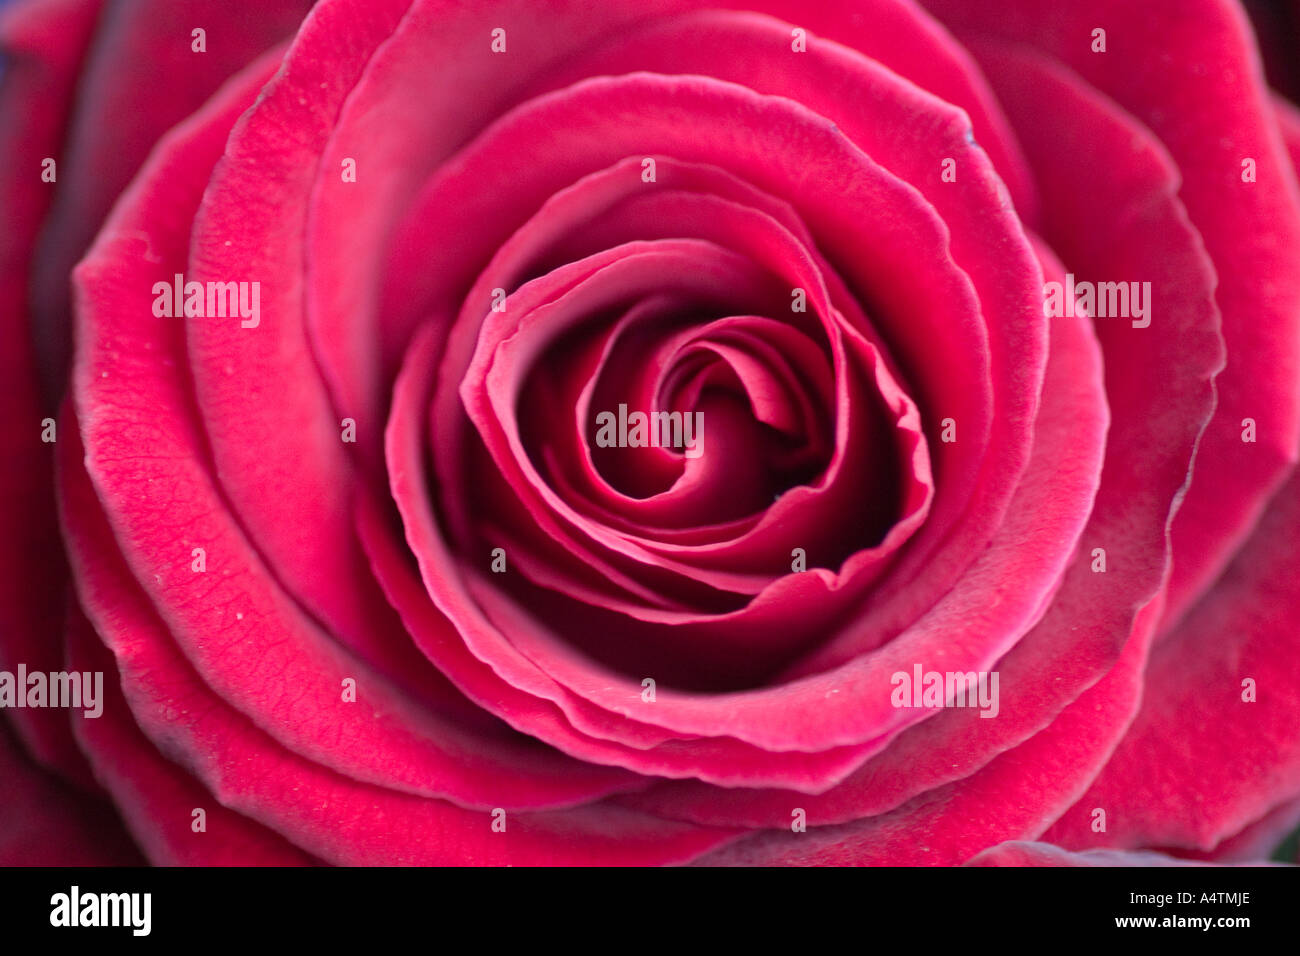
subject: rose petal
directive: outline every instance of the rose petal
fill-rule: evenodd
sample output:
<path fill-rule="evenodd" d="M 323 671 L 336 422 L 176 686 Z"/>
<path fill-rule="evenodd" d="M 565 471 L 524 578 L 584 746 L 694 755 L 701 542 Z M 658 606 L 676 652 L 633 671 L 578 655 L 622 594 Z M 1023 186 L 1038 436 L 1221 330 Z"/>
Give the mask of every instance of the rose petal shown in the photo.
<path fill-rule="evenodd" d="M 87 465 L 98 495 L 64 493 L 65 525 L 83 589 L 96 577 L 98 565 L 121 551 L 186 655 L 214 690 L 274 738 L 345 773 L 419 793 L 444 795 L 472 804 L 547 806 L 582 800 L 626 786 L 624 775 L 566 760 L 502 729 L 492 738 L 465 728 L 437 711 L 438 697 L 450 692 L 440 677 L 418 671 L 388 678 L 336 643 L 289 598 L 233 521 L 212 484 L 177 361 L 181 328 L 176 320 L 153 317 L 148 292 L 159 265 L 174 269 L 186 238 L 173 221 L 157 222 L 153 211 L 168 208 L 184 229 L 184 210 L 194 208 L 231 123 L 254 97 L 274 62 L 258 63 L 160 146 L 148 167 L 119 205 L 95 247 L 79 268 L 79 355 L 74 383 Z M 82 593 L 87 613 L 111 647 L 124 637 L 107 622 L 122 594 Z M 342 680 L 355 679 L 361 705 L 341 711 Z M 203 576 L 191 570 L 192 547 L 206 548 L 210 565 Z M 101 506 L 112 524 L 111 533 L 97 513 Z"/>
<path fill-rule="evenodd" d="M 56 396 L 62 392 L 70 350 L 71 293 L 68 276 L 93 239 L 112 206 L 163 133 L 203 104 L 227 78 L 292 33 L 315 0 L 267 0 L 253 8 L 216 0 L 137 0 L 103 5 L 81 74 L 76 107 L 58 163 L 58 190 L 35 251 L 32 315 L 46 381 Z M 206 29 L 206 53 L 192 52 L 192 29 Z"/>
<path fill-rule="evenodd" d="M 6 227 L 0 231 L 0 380 L 5 383 L 5 399 L 0 405 L 0 432 L 7 436 L 8 459 L 0 477 L 0 573 L 0 668 L 13 672 L 20 662 L 33 671 L 54 672 L 62 668 L 63 645 L 58 639 L 63 611 L 66 570 L 59 541 L 52 493 L 52 446 L 44 441 L 45 421 L 57 418 L 57 400 L 41 396 L 28 309 L 33 245 L 59 183 L 42 183 L 43 160 L 62 158 L 64 127 L 73 105 L 77 79 L 99 11 L 99 3 L 76 0 L 46 0 L 10 6 L 0 12 L 0 162 L 11 173 L 0 179 L 0 208 L 4 208 Z M 98 789 L 73 739 L 66 714 L 51 710 L 26 708 L 8 713 L 14 732 L 35 761 L 88 790 Z"/>
<path fill-rule="evenodd" d="M 1008 841 L 983 851 L 965 865 L 983 867 L 1022 866 L 1057 867 L 1159 867 L 1207 865 L 1150 851 L 1125 851 L 1106 849 L 1096 849 L 1083 852 L 1071 852 L 1047 843 L 1018 841 Z"/>
<path fill-rule="evenodd" d="M 5 808 L 0 820 L 0 866 L 133 866 L 141 863 L 139 851 L 133 846 L 113 808 L 104 802 L 69 787 L 34 765 L 23 756 L 6 723 L 0 721 L 0 804 Z"/>
<path fill-rule="evenodd" d="M 930 0 L 926 3 L 962 35 L 989 34 L 1032 45 L 1063 62 L 1158 135 L 1182 177 L 1179 195 L 1218 272 L 1217 303 L 1221 311 L 1229 364 L 1216 380 L 1218 404 L 1198 451 L 1196 474 L 1174 525 L 1174 563 L 1165 628 L 1170 628 L 1233 556 L 1296 461 L 1300 437 L 1300 299 L 1300 196 L 1268 103 L 1249 24 L 1239 6 L 1224 0 L 1166 1 L 1138 4 L 1109 0 L 1074 9 L 1038 0 L 1015 0 L 1001 6 L 995 19 L 973 14 L 969 4 Z M 1107 27 L 1108 49 L 1104 55 L 1091 52 L 1093 28 Z M 1258 442 L 1244 445 L 1241 436 L 1245 417 L 1258 421 Z M 1256 161 L 1258 183 L 1243 182 L 1243 159 Z M 1148 50 L 1161 50 L 1161 69 L 1149 69 Z"/>
<path fill-rule="evenodd" d="M 69 668 L 82 671 L 97 671 L 104 674 L 103 712 L 95 718 L 74 718 L 78 738 L 93 762 L 97 776 L 104 781 L 131 831 L 153 865 L 248 866 L 302 866 L 317 862 L 262 826 L 219 805 L 188 772 L 163 758 L 135 725 L 119 685 L 120 679 L 115 663 L 84 616 L 74 611 L 69 618 Z M 204 810 L 203 830 L 196 832 L 195 809 Z"/>

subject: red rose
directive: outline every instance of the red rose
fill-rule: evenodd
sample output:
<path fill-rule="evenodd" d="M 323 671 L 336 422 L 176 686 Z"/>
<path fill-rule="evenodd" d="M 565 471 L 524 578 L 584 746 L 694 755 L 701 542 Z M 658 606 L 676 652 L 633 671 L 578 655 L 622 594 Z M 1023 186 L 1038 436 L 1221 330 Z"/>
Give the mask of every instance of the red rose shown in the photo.
<path fill-rule="evenodd" d="M 1300 435 L 1300 190 L 1286 144 L 1300 154 L 1300 120 L 1270 98 L 1246 15 L 1230 2 L 965 2 L 761 3 L 753 11 L 698 9 L 695 3 L 459 5 L 391 0 L 274 1 L 242 15 L 219 3 L 20 0 L 2 13 L 5 206 L 4 430 L 22 443 L 4 479 L 0 671 L 105 676 L 101 710 L 13 704 L 4 755 L 18 784 L 19 832 L 0 836 L 0 859 L 36 863 L 37 800 L 71 822 L 59 860 L 130 861 L 131 846 L 90 849 L 80 835 L 115 810 L 145 857 L 156 863 L 1058 863 L 1266 857 L 1300 818 L 1300 704 L 1294 624 L 1300 495 L 1292 477 Z"/>

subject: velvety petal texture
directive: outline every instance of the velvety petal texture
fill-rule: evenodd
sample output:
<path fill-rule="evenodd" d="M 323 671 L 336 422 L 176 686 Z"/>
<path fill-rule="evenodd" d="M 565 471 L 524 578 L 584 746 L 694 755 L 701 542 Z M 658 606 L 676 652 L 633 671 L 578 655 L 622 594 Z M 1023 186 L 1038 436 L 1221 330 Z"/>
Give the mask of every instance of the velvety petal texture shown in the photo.
<path fill-rule="evenodd" d="M 1249 19 L 1231 0 L 740 2 L 281 0 L 252 6 L 203 0 L 20 0 L 0 13 L 0 157 L 12 227 L 0 236 L 0 427 L 17 438 L 17 468 L 0 472 L 0 667 L 103 674 L 103 713 L 16 708 L 0 728 L 3 861 L 245 865 L 1187 865 L 1265 860 L 1300 819 L 1300 689 L 1296 688 L 1300 419 L 1300 112 L 1269 94 Z"/>

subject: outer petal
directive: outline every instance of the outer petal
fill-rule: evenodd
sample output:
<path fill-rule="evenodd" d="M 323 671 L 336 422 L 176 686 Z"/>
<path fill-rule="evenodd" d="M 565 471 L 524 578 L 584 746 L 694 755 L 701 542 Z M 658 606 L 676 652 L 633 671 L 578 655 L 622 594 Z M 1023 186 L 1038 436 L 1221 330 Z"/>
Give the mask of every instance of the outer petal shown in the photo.
<path fill-rule="evenodd" d="M 117 866 L 140 865 L 140 856 L 112 808 L 104 802 L 73 790 L 31 763 L 23 754 L 6 727 L 0 724 L 0 839 L 0 866 Z"/>
<path fill-rule="evenodd" d="M 43 420 L 56 418 L 57 402 L 41 399 L 28 308 L 32 248 L 57 186 L 41 182 L 43 159 L 62 157 L 65 124 L 72 107 L 77 75 L 99 12 L 99 3 L 92 0 L 46 0 L 9 6 L 0 13 L 0 165 L 0 209 L 4 209 L 4 228 L 0 230 L 0 380 L 5 394 L 0 406 L 0 433 L 6 436 L 7 461 L 0 471 L 0 655 L 0 668 L 11 670 L 20 662 L 35 670 L 60 670 L 64 648 L 55 637 L 60 631 L 66 570 L 59 544 L 52 493 L 52 446 L 42 441 Z M 88 770 L 73 742 L 65 713 L 24 708 L 7 714 L 24 745 L 39 761 L 86 786 L 93 786 Z"/>
<path fill-rule="evenodd" d="M 74 670 L 102 672 L 105 676 L 105 699 L 100 717 L 74 716 L 78 738 L 136 838 L 154 865 L 173 866 L 273 865 L 278 866 L 310 865 L 315 861 L 269 829 L 219 805 L 190 773 L 163 758 L 135 724 L 119 685 L 121 679 L 113 659 L 82 614 L 73 611 L 69 623 L 69 667 Z M 204 828 L 196 832 L 194 810 L 204 810 Z"/>
<path fill-rule="evenodd" d="M 34 669 L 56 670 L 63 650 L 47 636 L 58 633 L 66 571 L 56 531 L 48 444 L 41 442 L 41 418 L 54 418 L 64 386 L 69 346 L 69 273 L 117 197 L 158 137 L 202 102 L 223 79 L 294 28 L 312 0 L 271 0 L 252 11 L 215 0 L 149 0 L 106 6 L 98 0 L 32 0 L 8 5 L 0 24 L 0 45 L 9 60 L 0 107 L 0 159 L 7 170 L 0 195 L 6 226 L 0 238 L 0 379 L 7 388 L 0 428 L 17 439 L 18 462 L 0 472 L 0 500 L 26 503 L 5 509 L 0 521 L 0 588 L 14 588 L 12 597 L 0 590 L 0 646 L 0 663 L 21 660 Z M 41 759 L 84 785 L 92 785 L 61 713 L 24 710 L 13 715 L 25 740 Z M 203 25 L 214 39 L 206 55 L 190 52 L 190 28 Z M 57 182 L 42 182 L 41 160 L 56 159 Z"/>
<path fill-rule="evenodd" d="M 1016 841 L 1009 841 L 983 851 L 965 865 L 989 867 L 1017 866 L 1060 867 L 1154 867 L 1211 865 L 1196 861 L 1186 860 L 1152 851 L 1129 851 L 1098 849 L 1081 852 L 1071 852 L 1047 843 Z"/>
<path fill-rule="evenodd" d="M 1148 666 L 1142 708 L 1130 731 L 1090 790 L 1046 835 L 1046 839 L 1070 848 L 1087 848 L 1099 840 L 1116 847 L 1156 846 L 1208 850 L 1300 794 L 1300 686 L 1295 679 L 1300 670 L 1300 604 L 1294 597 L 1300 568 L 1300 479 L 1293 478 L 1278 494 L 1253 535 L 1213 589 L 1195 607 L 1173 635 L 1156 649 Z M 1092 808 L 1107 810 L 1107 833 L 1093 835 L 1088 825 Z"/>
<path fill-rule="evenodd" d="M 1159 137 L 1183 176 L 1180 196 L 1220 276 L 1215 298 L 1222 313 L 1229 364 L 1217 380 L 1218 408 L 1205 432 L 1193 482 L 1173 528 L 1174 565 L 1164 627 L 1170 627 L 1226 565 L 1296 461 L 1300 438 L 1300 239 L 1300 193 L 1273 116 L 1249 25 L 1240 7 L 1228 0 L 1153 0 L 1139 4 L 1110 0 L 1081 5 L 1042 0 L 1012 0 L 983 8 L 957 0 L 928 0 L 928 4 L 964 38 L 993 36 L 1028 44 L 1058 59 L 1125 108 Z M 1258 422 L 1258 442 L 1244 446 L 1240 434 L 1245 417 Z M 1107 53 L 1091 52 L 1093 28 L 1107 29 Z M 1243 161 L 1256 161 L 1257 182 L 1243 180 Z"/>
<path fill-rule="evenodd" d="M 96 25 L 93 42 L 80 77 L 76 108 L 59 161 L 59 188 L 37 245 L 33 285 L 32 312 L 45 382 L 55 401 L 62 392 L 70 352 L 71 292 L 68 276 L 91 242 L 110 209 L 165 131 L 192 113 L 230 76 L 292 33 L 315 0 L 265 0 L 252 6 L 218 0 L 136 0 L 106 5 Z M 202 27 L 207 33 L 206 53 L 192 52 L 191 30 Z"/>
<path fill-rule="evenodd" d="M 1276 837 L 1288 818 L 1284 805 L 1300 797 L 1300 688 L 1294 676 L 1300 672 L 1300 601 L 1296 600 L 1296 576 L 1300 569 L 1300 476 L 1294 475 L 1272 500 L 1260 523 L 1220 580 L 1151 657 L 1142 709 L 1130 732 L 1088 794 L 1049 831 L 1048 838 L 1069 847 L 1089 847 L 1099 839 L 1084 822 L 1093 807 L 1109 808 L 1106 843 L 1126 847 L 1153 845 L 1203 851 L 1235 852 L 1221 845 L 1272 815 L 1274 825 L 1262 827 Z M 1288 146 L 1300 163 L 1300 115 L 1283 105 L 1277 114 Z M 1246 703 L 1243 681 L 1254 681 L 1256 702 Z"/>

